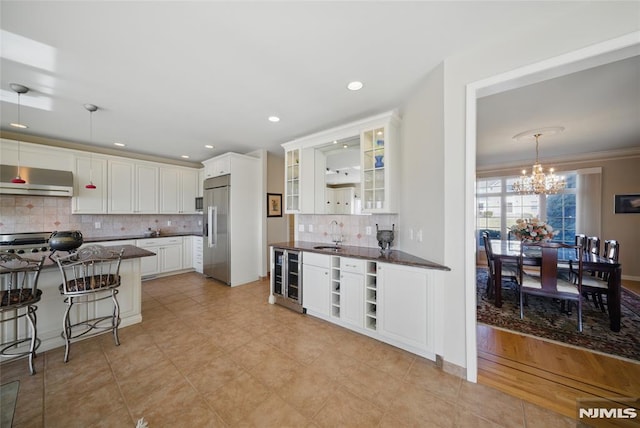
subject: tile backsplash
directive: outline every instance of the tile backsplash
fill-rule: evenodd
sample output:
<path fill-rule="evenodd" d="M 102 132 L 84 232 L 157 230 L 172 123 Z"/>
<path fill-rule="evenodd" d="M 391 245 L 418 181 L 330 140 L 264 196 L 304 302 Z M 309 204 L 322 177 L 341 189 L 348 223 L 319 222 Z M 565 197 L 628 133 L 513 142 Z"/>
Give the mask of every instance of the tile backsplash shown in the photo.
<path fill-rule="evenodd" d="M 392 243 L 392 248 L 397 248 L 398 230 L 398 214 L 376 214 L 372 215 L 297 215 L 298 240 L 325 243 L 332 243 L 334 234 L 337 238 L 342 237 L 342 245 L 366 247 L 378 247 L 378 242 L 376 236 L 376 223 L 381 230 L 390 230 L 395 225 L 395 234 L 396 240 Z M 367 235 L 367 227 L 371 229 L 371 234 Z M 304 231 L 300 231 L 299 226 L 304 226 Z"/>
<path fill-rule="evenodd" d="M 142 235 L 149 227 L 153 230 L 159 229 L 164 233 L 199 233 L 203 227 L 198 224 L 202 219 L 201 215 L 170 215 L 150 214 L 144 215 L 71 214 L 72 198 L 33 196 L 0 195 L 0 233 L 39 232 L 61 230 L 80 230 L 85 237 L 105 237 Z M 96 223 L 100 223 L 100 228 L 96 228 Z"/>

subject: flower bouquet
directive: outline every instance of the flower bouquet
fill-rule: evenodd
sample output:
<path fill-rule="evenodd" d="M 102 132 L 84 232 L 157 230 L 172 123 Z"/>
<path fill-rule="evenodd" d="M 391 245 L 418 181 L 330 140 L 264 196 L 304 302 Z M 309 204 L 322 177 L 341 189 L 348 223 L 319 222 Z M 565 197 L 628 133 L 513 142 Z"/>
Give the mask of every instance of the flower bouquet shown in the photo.
<path fill-rule="evenodd" d="M 556 233 L 552 226 L 536 218 L 524 220 L 522 219 L 517 219 L 515 225 L 511 226 L 510 231 L 519 239 L 523 241 L 533 242 L 548 241 L 552 239 Z"/>

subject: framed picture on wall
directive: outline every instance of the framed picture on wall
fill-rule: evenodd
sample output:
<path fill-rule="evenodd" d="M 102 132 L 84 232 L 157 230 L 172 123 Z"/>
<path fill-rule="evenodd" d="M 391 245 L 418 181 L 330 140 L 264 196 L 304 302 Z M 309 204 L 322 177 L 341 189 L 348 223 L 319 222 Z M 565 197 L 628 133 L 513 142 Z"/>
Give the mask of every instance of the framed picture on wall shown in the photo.
<path fill-rule="evenodd" d="M 282 194 L 274 193 L 267 193 L 267 217 L 282 217 Z"/>
<path fill-rule="evenodd" d="M 627 194 L 623 195 L 614 195 L 614 213 L 617 214 L 634 214 L 632 213 L 640 214 L 640 194 Z"/>

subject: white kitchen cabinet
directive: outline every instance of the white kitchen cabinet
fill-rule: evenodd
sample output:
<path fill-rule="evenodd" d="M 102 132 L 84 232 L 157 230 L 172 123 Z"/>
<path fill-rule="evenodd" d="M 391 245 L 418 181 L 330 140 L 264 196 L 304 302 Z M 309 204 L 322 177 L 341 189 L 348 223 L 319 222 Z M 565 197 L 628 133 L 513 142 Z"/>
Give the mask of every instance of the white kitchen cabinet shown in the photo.
<path fill-rule="evenodd" d="M 300 198 L 301 200 L 300 187 L 300 148 L 285 151 L 285 212 L 290 213 L 299 213 L 301 210 Z"/>
<path fill-rule="evenodd" d="M 306 252 L 303 255 L 303 293 L 302 298 L 303 306 L 309 314 L 326 319 L 330 318 L 331 310 L 331 301 L 330 288 L 331 284 L 330 277 L 330 272 L 331 256 Z"/>
<path fill-rule="evenodd" d="M 121 160 L 112 159 L 108 161 L 108 212 L 111 214 L 149 214 L 158 213 L 158 166 L 150 164 L 144 164 Z"/>
<path fill-rule="evenodd" d="M 392 213 L 397 212 L 397 198 L 399 180 L 398 151 L 399 134 L 397 121 L 393 115 L 383 122 L 361 132 L 360 143 L 362 176 L 361 180 L 362 198 L 362 213 Z"/>
<path fill-rule="evenodd" d="M 340 318 L 344 323 L 360 329 L 364 327 L 364 261 L 362 260 L 347 258 L 341 258 L 340 265 L 340 303 L 341 313 Z"/>
<path fill-rule="evenodd" d="M 184 269 L 193 267 L 193 236 L 183 236 L 182 257 L 182 266 Z"/>
<path fill-rule="evenodd" d="M 433 331 L 435 323 L 433 316 L 434 284 L 429 270 L 407 266 L 379 262 L 377 274 L 378 286 L 377 298 L 378 302 L 378 332 L 391 343 L 422 355 L 430 355 L 434 348 Z"/>
<path fill-rule="evenodd" d="M 108 165 L 108 212 L 111 214 L 129 214 L 134 212 L 134 199 L 135 191 L 134 187 L 135 165 L 131 162 L 116 160 L 109 160 Z"/>
<path fill-rule="evenodd" d="M 231 159 L 229 154 L 224 154 L 205 161 L 203 161 L 204 169 L 204 179 L 228 174 L 232 173 L 231 172 Z"/>
<path fill-rule="evenodd" d="M 138 240 L 136 244 L 139 247 L 155 253 L 157 255 L 141 258 L 141 273 L 143 277 L 175 271 L 183 269 L 183 237 L 169 237 L 165 238 L 153 238 Z"/>
<path fill-rule="evenodd" d="M 295 214 L 325 214 L 396 213 L 399 188 L 400 169 L 398 164 L 400 119 L 396 111 L 392 111 L 299 138 L 282 144 L 285 151 L 285 212 Z M 359 160 L 350 160 L 339 167 L 349 169 L 349 180 L 337 182 L 327 180 L 327 171 L 337 172 L 334 157 L 346 157 L 336 152 L 335 146 L 340 141 L 347 148 L 359 147 Z M 346 194 L 336 195 L 335 201 L 327 203 L 326 189 L 337 184 L 349 184 L 356 185 L 348 203 L 345 205 Z M 329 191 L 327 196 L 332 197 L 333 191 Z M 330 164 L 335 166 L 329 169 Z"/>
<path fill-rule="evenodd" d="M 107 214 L 107 191 L 108 187 L 107 176 L 107 160 L 96 156 L 85 156 L 77 155 L 74 159 L 74 193 L 72 205 L 72 214 Z M 94 189 L 87 189 L 85 186 L 91 182 L 97 187 Z"/>
<path fill-rule="evenodd" d="M 202 168 L 198 170 L 197 183 L 197 197 L 203 197 L 203 190 L 204 172 L 204 168 Z"/>
<path fill-rule="evenodd" d="M 203 238 L 200 236 L 192 236 L 193 248 L 193 266 L 196 272 L 203 273 Z"/>
<path fill-rule="evenodd" d="M 318 205 L 322 200 L 324 195 L 321 195 L 316 192 L 315 153 L 314 148 L 293 148 L 285 151 L 285 182 L 284 209 L 286 213 L 300 214 L 298 213 L 311 214 L 315 212 L 316 198 Z M 324 207 L 319 207 L 319 209 L 324 209 Z"/>
<path fill-rule="evenodd" d="M 159 179 L 159 169 L 157 165 L 141 164 L 135 164 L 135 170 L 134 193 L 134 213 L 139 214 L 151 214 L 158 213 Z"/>
<path fill-rule="evenodd" d="M 198 193 L 198 172 L 195 170 L 190 170 L 167 167 L 161 167 L 159 172 L 160 180 L 160 191 L 159 212 L 165 214 L 195 214 L 195 198 Z"/>

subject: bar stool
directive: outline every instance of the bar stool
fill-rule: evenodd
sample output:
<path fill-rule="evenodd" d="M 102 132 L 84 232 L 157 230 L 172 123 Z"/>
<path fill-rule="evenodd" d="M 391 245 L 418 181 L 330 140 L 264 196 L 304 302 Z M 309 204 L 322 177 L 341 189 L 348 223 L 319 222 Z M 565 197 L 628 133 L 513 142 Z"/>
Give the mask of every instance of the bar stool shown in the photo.
<path fill-rule="evenodd" d="M 11 253 L 1 253 L 0 258 L 0 280 L 1 294 L 0 305 L 1 341 L 0 355 L 4 357 L 21 357 L 28 356 L 29 371 L 31 375 L 35 374 L 33 360 L 36 356 L 36 351 L 40 344 L 37 334 L 36 303 L 41 300 L 42 291 L 37 288 L 39 276 L 44 262 L 44 255 L 39 261 L 21 257 Z M 5 322 L 9 324 L 5 328 Z"/>
<path fill-rule="evenodd" d="M 92 245 L 84 247 L 69 255 L 55 258 L 59 266 L 63 281 L 59 288 L 60 292 L 64 297 L 64 301 L 67 305 L 63 320 L 63 331 L 61 335 L 65 341 L 65 350 L 64 361 L 68 363 L 71 342 L 75 339 L 90 337 L 108 331 L 112 332 L 116 346 L 120 344 L 118 336 L 118 327 L 120 323 L 120 311 L 117 299 L 118 289 L 121 283 L 119 271 L 123 250 L 117 252 L 99 245 Z M 97 315 L 105 312 L 105 305 L 97 303 L 111 298 L 112 305 L 109 309 L 110 313 L 105 315 Z M 72 307 L 77 304 L 87 305 L 82 314 L 77 310 L 72 314 Z"/>

